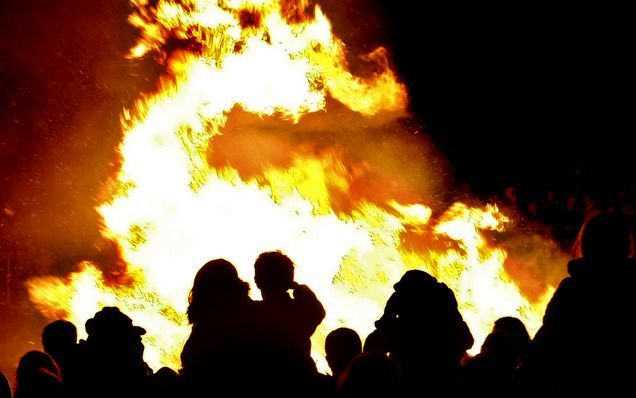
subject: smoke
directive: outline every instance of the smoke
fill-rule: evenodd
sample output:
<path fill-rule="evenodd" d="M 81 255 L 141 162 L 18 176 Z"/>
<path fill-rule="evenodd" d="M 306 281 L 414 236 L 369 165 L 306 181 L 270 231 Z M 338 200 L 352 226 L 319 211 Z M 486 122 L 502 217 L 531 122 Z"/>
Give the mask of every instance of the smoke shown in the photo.
<path fill-rule="evenodd" d="M 382 203 L 393 199 L 406 203 L 442 201 L 446 190 L 445 163 L 428 142 L 423 127 L 416 121 L 408 117 L 389 117 L 365 118 L 336 104 L 328 104 L 327 114 L 320 112 L 303 117 L 297 125 L 272 118 L 263 119 L 237 109 L 230 115 L 228 124 L 223 130 L 223 135 L 214 138 L 209 155 L 209 162 L 216 168 L 231 166 L 237 170 L 243 179 L 248 179 L 261 175 L 264 170 L 273 166 L 282 168 L 291 166 L 295 159 L 303 157 L 318 157 L 326 153 L 338 153 L 338 159 L 354 178 L 356 184 L 348 194 L 352 203 L 364 198 L 375 203 Z"/>

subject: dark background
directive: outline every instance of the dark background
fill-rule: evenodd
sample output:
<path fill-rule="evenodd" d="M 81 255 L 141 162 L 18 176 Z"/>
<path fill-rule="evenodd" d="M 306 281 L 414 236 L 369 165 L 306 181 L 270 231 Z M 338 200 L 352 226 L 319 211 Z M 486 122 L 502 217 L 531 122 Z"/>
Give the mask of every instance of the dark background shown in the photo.
<path fill-rule="evenodd" d="M 578 182 L 598 191 L 616 190 L 634 182 L 635 172 L 632 142 L 634 93 L 633 28 L 626 22 L 629 12 L 605 6 L 601 8 L 532 4 L 476 5 L 378 0 L 323 0 L 336 32 L 350 45 L 352 58 L 381 44 L 389 46 L 400 76 L 409 86 L 413 112 L 426 126 L 436 146 L 448 158 L 456 186 L 467 181 L 476 195 L 487 196 L 511 184 L 527 191 L 564 190 Z M 22 278 L 41 273 L 67 273 L 82 259 L 108 265 L 111 253 L 99 238 L 99 220 L 92 206 L 99 202 L 103 183 L 118 167 L 116 147 L 120 139 L 119 114 L 142 92 L 152 92 L 161 69 L 150 60 L 132 61 L 123 58 L 136 36 L 125 20 L 130 11 L 125 0 L 4 0 L 0 14 L 0 270 L 0 351 L 2 370 L 27 348 L 36 348 L 41 322 L 24 299 L 23 290 L 12 294 L 6 286 L 21 286 Z"/>
<path fill-rule="evenodd" d="M 406 12 L 399 2 L 386 2 L 392 33 L 391 38 L 396 62 L 411 90 L 413 109 L 424 121 L 433 137 L 454 167 L 458 178 L 469 181 L 479 191 L 489 191 L 510 184 L 537 190 L 556 189 L 572 183 L 577 168 L 581 182 L 595 190 L 620 189 L 621 185 L 633 183 L 635 170 L 633 150 L 634 63 L 630 54 L 634 44 L 634 26 L 628 23 L 626 10 L 608 6 L 521 4 L 512 3 L 486 6 L 481 3 L 468 6 L 456 4 L 446 8 L 430 2 L 422 2 L 418 9 Z"/>

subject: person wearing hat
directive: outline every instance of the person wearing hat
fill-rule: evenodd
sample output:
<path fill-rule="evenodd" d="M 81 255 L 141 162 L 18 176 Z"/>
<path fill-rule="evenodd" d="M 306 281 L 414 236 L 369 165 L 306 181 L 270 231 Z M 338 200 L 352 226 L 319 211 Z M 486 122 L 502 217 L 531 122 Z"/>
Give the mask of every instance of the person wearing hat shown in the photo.
<path fill-rule="evenodd" d="M 116 307 L 105 307 L 86 322 L 85 326 L 88 336 L 86 340 L 81 340 L 79 346 L 79 377 L 76 385 L 69 387 L 73 395 L 78 396 L 110 397 L 115 396 L 138 396 L 146 390 L 149 382 L 150 369 L 143 359 L 144 346 L 141 337 L 147 332 L 144 328 L 134 325 L 131 319 Z"/>
<path fill-rule="evenodd" d="M 394 285 L 394 292 L 388 300 L 382 317 L 375 323 L 376 329 L 368 338 L 369 342 L 365 346 L 366 351 L 387 353 L 400 364 L 402 373 L 402 383 L 407 391 L 427 391 L 434 394 L 448 393 L 457 388 L 458 374 L 460 367 L 460 361 L 474 342 L 473 336 L 458 309 L 458 305 L 453 291 L 426 272 L 419 270 L 412 270 L 405 273 L 399 282 Z"/>

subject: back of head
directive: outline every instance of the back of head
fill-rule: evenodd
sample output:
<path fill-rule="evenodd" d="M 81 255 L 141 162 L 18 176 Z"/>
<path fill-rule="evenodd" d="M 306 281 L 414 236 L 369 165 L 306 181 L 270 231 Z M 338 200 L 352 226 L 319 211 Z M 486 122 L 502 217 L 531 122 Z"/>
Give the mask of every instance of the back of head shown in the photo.
<path fill-rule="evenodd" d="M 51 357 L 46 353 L 39 351 L 29 351 L 20 359 L 16 373 L 17 389 L 26 389 L 42 380 L 47 380 L 50 378 L 42 376 L 42 374 L 47 374 L 54 378 L 60 379 L 60 373 L 59 369 Z"/>
<path fill-rule="evenodd" d="M 394 289 L 398 292 L 405 293 L 416 293 L 421 292 L 422 289 L 426 289 L 432 287 L 436 285 L 437 281 L 434 277 L 427 273 L 423 271 L 419 270 L 408 270 L 402 277 L 399 282 L 394 285 Z"/>
<path fill-rule="evenodd" d="M 255 263 L 255 283 L 262 292 L 271 292 L 280 293 L 285 292 L 292 287 L 294 278 L 294 265 L 290 258 L 278 251 L 266 252 L 259 255 Z"/>
<path fill-rule="evenodd" d="M 134 345 L 141 341 L 141 336 L 147 332 L 139 326 L 133 326 L 132 319 L 122 312 L 116 307 L 104 307 L 85 323 L 85 327 L 88 335 L 87 342 L 99 345 L 109 349 L 125 346 Z"/>
<path fill-rule="evenodd" d="M 453 317 L 452 307 L 456 305 L 453 293 L 448 287 L 426 272 L 419 270 L 410 270 L 405 273 L 400 280 L 394 286 L 395 291 L 386 303 L 384 317 L 385 319 L 387 315 L 391 318 L 399 318 L 402 323 L 440 322 L 444 323 Z"/>
<path fill-rule="evenodd" d="M 346 377 L 339 391 L 339 396 L 354 397 L 383 396 L 390 396 L 398 394 L 399 378 L 399 370 L 396 362 L 385 355 L 380 353 L 364 353 L 353 359 L 347 372 Z"/>
<path fill-rule="evenodd" d="M 154 373 L 154 378 L 166 383 L 176 382 L 178 379 L 178 373 L 172 369 L 168 367 L 163 367 L 158 370 L 158 371 Z"/>
<path fill-rule="evenodd" d="M 326 337 L 325 344 L 326 358 L 329 365 L 335 375 L 342 373 L 347 367 L 353 358 L 359 355 L 362 351 L 362 345 L 360 337 L 354 330 L 342 327 L 333 331 Z"/>
<path fill-rule="evenodd" d="M 77 330 L 74 324 L 65 320 L 57 320 L 45 326 L 42 333 L 42 344 L 45 352 L 55 357 L 58 354 L 70 352 L 75 346 L 77 342 Z"/>
<path fill-rule="evenodd" d="M 376 352 L 385 354 L 390 351 L 390 342 L 386 333 L 382 333 L 376 329 L 366 337 L 363 347 L 363 352 Z"/>
<path fill-rule="evenodd" d="M 132 319 L 115 307 L 105 307 L 86 322 L 85 326 L 88 336 L 86 340 L 78 345 L 79 360 L 77 364 L 79 376 L 77 382 L 83 386 L 78 388 L 91 388 L 91 396 L 108 396 L 113 394 L 124 385 L 135 387 L 143 383 L 148 371 L 147 366 L 143 359 L 144 347 L 142 337 L 146 332 L 143 328 L 133 325 Z"/>
<path fill-rule="evenodd" d="M 481 349 L 480 355 L 489 359 L 492 364 L 504 368 L 512 369 L 516 368 L 530 345 L 530 337 L 523 322 L 517 318 L 513 317 L 502 317 L 495 321 L 492 332 L 488 335 Z"/>
<path fill-rule="evenodd" d="M 579 237 L 581 253 L 583 258 L 594 262 L 607 261 L 618 261 L 627 259 L 630 255 L 632 249 L 633 241 L 632 232 L 627 222 L 621 215 L 602 213 L 592 218 L 584 225 Z"/>
<path fill-rule="evenodd" d="M 502 317 L 495 321 L 493 329 L 493 332 L 501 332 L 511 335 L 515 342 L 519 345 L 520 349 L 524 349 L 529 345 L 530 341 L 530 337 L 525 326 L 522 321 L 517 318 L 513 317 Z"/>
<path fill-rule="evenodd" d="M 190 323 L 195 323 L 201 321 L 210 310 L 227 307 L 242 301 L 249 299 L 249 285 L 238 277 L 237 271 L 233 264 L 226 260 L 222 259 L 217 259 L 208 262 L 197 272 L 189 298 L 189 306 L 187 312 Z"/>
<path fill-rule="evenodd" d="M 515 368 L 520 358 L 521 354 L 518 349 L 517 344 L 513 336 L 507 333 L 499 331 L 492 331 L 486 338 L 482 346 L 480 355 L 485 356 L 501 367 Z"/>
<path fill-rule="evenodd" d="M 180 395 L 178 389 L 180 380 L 179 379 L 179 375 L 172 369 L 167 367 L 163 367 L 156 372 L 152 377 L 155 387 L 157 394 L 154 396 L 163 397 L 175 397 Z"/>

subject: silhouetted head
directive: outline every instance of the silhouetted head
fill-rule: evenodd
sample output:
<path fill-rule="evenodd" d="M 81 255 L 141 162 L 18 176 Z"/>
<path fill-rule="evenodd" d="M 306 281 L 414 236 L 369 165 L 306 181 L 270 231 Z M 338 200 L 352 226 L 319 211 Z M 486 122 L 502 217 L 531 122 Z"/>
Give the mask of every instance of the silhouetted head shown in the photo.
<path fill-rule="evenodd" d="M 423 271 L 419 270 L 408 270 L 402 277 L 394 286 L 395 291 L 404 292 L 411 292 L 415 293 L 423 289 L 429 288 L 429 287 L 434 285 L 437 281 L 434 277 L 427 273 Z"/>
<path fill-rule="evenodd" d="M 202 321 L 211 312 L 219 309 L 231 307 L 236 304 L 243 302 L 249 299 L 249 285 L 239 278 L 236 268 L 229 261 L 222 259 L 217 259 L 208 262 L 197 272 L 189 298 L 189 306 L 187 311 L 188 317 L 190 323 L 196 323 Z"/>
<path fill-rule="evenodd" d="M 85 366 L 118 375 L 118 380 L 113 380 L 113 383 L 129 383 L 133 379 L 138 379 L 144 377 L 148 370 L 143 358 L 144 348 L 141 336 L 146 333 L 145 329 L 134 325 L 130 318 L 115 307 L 105 307 L 86 322 L 85 326 L 88 336 L 85 342 L 80 344 L 80 350 Z M 101 371 L 96 370 L 97 374 Z"/>
<path fill-rule="evenodd" d="M 294 265 L 291 259 L 279 251 L 266 252 L 259 255 L 255 263 L 255 282 L 257 286 L 261 291 L 264 297 L 273 294 L 281 294 L 292 288 L 294 279 Z"/>
<path fill-rule="evenodd" d="M 74 324 L 65 320 L 56 320 L 45 326 L 42 333 L 42 344 L 45 352 L 55 357 L 72 351 L 75 347 L 77 343 L 77 330 Z"/>
<path fill-rule="evenodd" d="M 110 346 L 116 346 L 125 343 L 141 341 L 141 336 L 147 332 L 142 327 L 134 326 L 131 319 L 116 307 L 105 307 L 95 314 L 94 317 L 86 321 L 85 327 L 88 335 L 87 341 Z"/>
<path fill-rule="evenodd" d="M 397 395 L 399 382 L 399 370 L 396 362 L 385 355 L 378 353 L 363 353 L 352 360 L 342 385 L 339 391 L 339 396 L 354 397 L 389 396 Z"/>
<path fill-rule="evenodd" d="M 10 385 L 4 373 L 0 372 L 0 398 L 11 398 L 11 394 L 12 394 Z"/>
<path fill-rule="evenodd" d="M 18 365 L 16 376 L 17 385 L 16 386 L 16 396 L 23 396 L 32 397 L 39 396 L 46 397 L 53 396 L 57 397 L 61 393 L 62 385 L 60 373 L 59 369 L 53 360 L 48 354 L 38 351 L 30 351 L 21 358 Z"/>
<path fill-rule="evenodd" d="M 363 352 L 375 352 L 385 354 L 389 351 L 389 343 L 385 335 L 376 331 L 374 331 L 367 336 L 364 343 L 363 348 Z"/>
<path fill-rule="evenodd" d="M 517 190 L 514 186 L 510 186 L 505 189 L 504 194 L 505 197 L 508 202 L 508 203 L 513 205 L 517 203 Z"/>
<path fill-rule="evenodd" d="M 329 333 L 325 341 L 325 345 L 326 359 L 335 377 L 338 377 L 348 366 L 352 359 L 362 353 L 362 345 L 360 337 L 354 330 L 342 327 L 335 330 Z"/>
<path fill-rule="evenodd" d="M 547 191 L 546 193 L 546 197 L 547 201 L 551 203 L 554 202 L 555 198 L 555 195 L 553 191 Z"/>
<path fill-rule="evenodd" d="M 179 377 L 177 372 L 170 368 L 166 367 L 161 367 L 158 371 L 154 373 L 154 378 L 166 383 L 176 383 Z"/>
<path fill-rule="evenodd" d="M 179 391 L 179 377 L 178 373 L 171 369 L 167 367 L 163 367 L 152 375 L 153 381 L 156 387 L 160 389 L 159 397 L 175 397 L 180 396 Z"/>
<path fill-rule="evenodd" d="M 580 250 L 583 258 L 593 261 L 615 261 L 624 260 L 628 258 L 632 249 L 632 233 L 628 224 L 624 218 L 619 215 L 603 213 L 591 218 L 583 227 L 579 237 Z"/>
<path fill-rule="evenodd" d="M 520 361 L 522 356 L 526 351 L 530 343 L 530 338 L 525 326 L 519 319 L 512 317 L 501 317 L 494 324 L 492 332 L 488 335 L 481 349 L 481 355 L 487 357 L 499 365 L 508 368 L 516 368 Z"/>
<path fill-rule="evenodd" d="M 566 205 L 567 209 L 570 210 L 574 210 L 576 206 L 576 197 L 572 196 L 570 196 L 567 198 Z"/>
<path fill-rule="evenodd" d="M 521 353 L 514 338 L 510 335 L 504 332 L 494 331 L 487 336 L 481 349 L 480 355 L 484 356 L 500 366 L 510 368 L 515 368 L 518 364 L 520 359 Z"/>
<path fill-rule="evenodd" d="M 525 350 L 530 342 L 530 337 L 525 326 L 522 321 L 517 318 L 513 317 L 503 317 L 494 322 L 493 332 L 502 332 L 508 334 L 513 337 L 516 342 L 521 350 Z"/>

